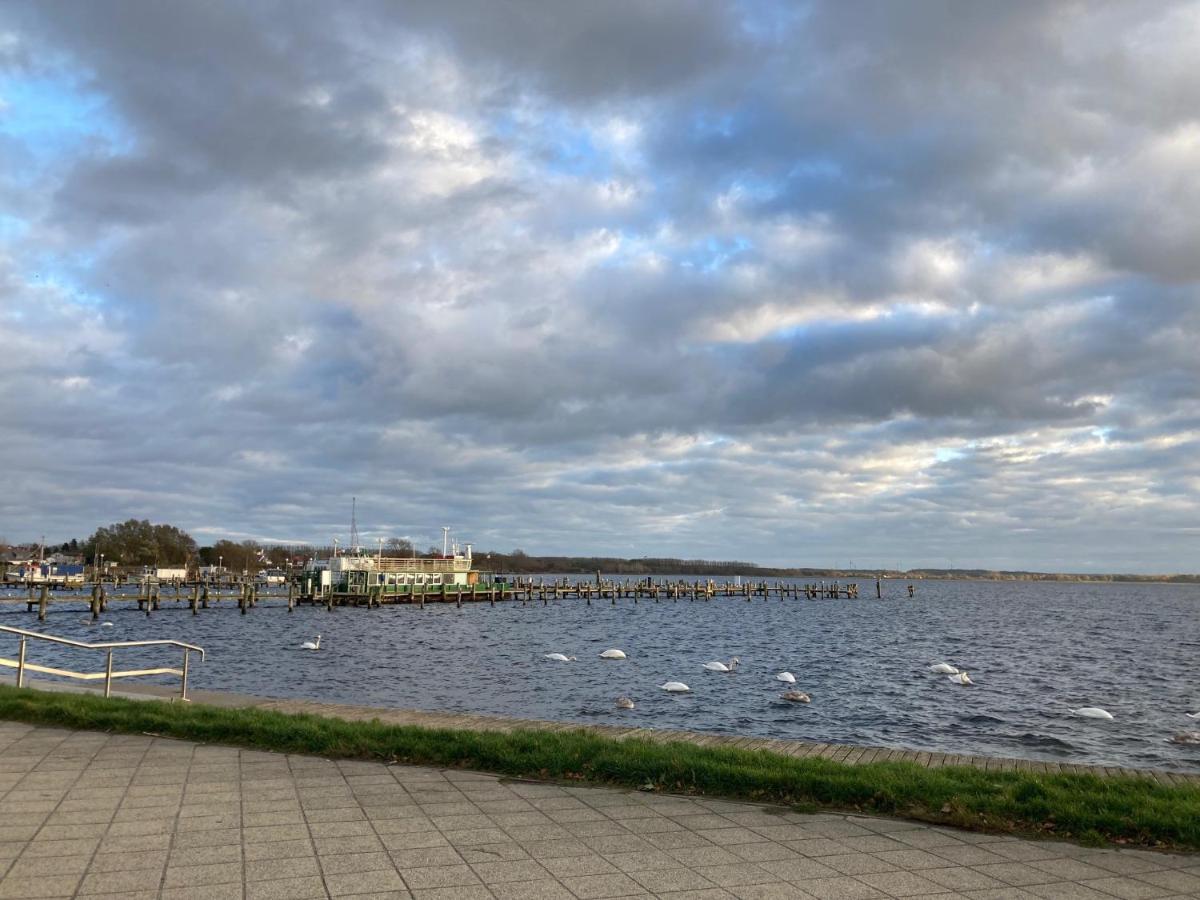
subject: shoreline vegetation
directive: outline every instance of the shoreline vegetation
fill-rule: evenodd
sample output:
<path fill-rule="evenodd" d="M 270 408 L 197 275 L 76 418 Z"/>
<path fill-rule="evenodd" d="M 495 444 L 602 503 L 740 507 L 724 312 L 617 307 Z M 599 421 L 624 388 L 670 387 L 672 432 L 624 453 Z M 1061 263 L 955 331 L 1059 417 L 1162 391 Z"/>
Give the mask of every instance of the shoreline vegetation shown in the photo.
<path fill-rule="evenodd" d="M 647 576 L 674 575 L 741 577 L 745 579 L 778 578 L 872 579 L 878 576 L 888 579 L 925 580 L 1039 581 L 1094 583 L 1128 582 L 1141 583 L 1200 583 L 1200 574 L 1147 574 L 1050 573 L 1027 571 L 921 568 L 911 570 L 854 568 L 766 567 L 743 561 L 719 561 L 695 559 L 534 556 L 516 551 L 508 554 L 492 552 L 477 553 L 474 560 L 492 570 L 519 575 L 572 574 L 594 576 L 597 571 L 605 575 Z"/>
<path fill-rule="evenodd" d="M 1146 777 L 984 771 L 967 767 L 924 768 L 908 763 L 843 764 L 822 759 L 799 759 L 766 752 L 602 737 L 582 730 L 492 732 L 426 728 L 259 710 L 45 692 L 0 685 L 0 718 L 29 724 L 118 733 L 144 734 L 279 752 L 480 770 L 505 776 L 784 804 L 800 811 L 826 810 L 892 816 L 989 832 L 1068 839 L 1095 846 L 1109 844 L 1200 851 L 1200 786 L 1166 786 Z"/>

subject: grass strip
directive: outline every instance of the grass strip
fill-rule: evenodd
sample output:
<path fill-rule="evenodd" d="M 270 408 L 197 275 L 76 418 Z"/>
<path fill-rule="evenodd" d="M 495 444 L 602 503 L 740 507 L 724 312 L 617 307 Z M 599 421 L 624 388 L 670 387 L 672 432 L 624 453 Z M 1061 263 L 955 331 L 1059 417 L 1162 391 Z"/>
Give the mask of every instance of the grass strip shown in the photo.
<path fill-rule="evenodd" d="M 1111 843 L 1200 851 L 1200 786 L 1164 786 L 1148 778 L 985 771 L 971 767 L 927 768 L 896 762 L 849 765 L 821 759 L 797 759 L 772 753 L 630 739 L 618 741 L 585 731 L 518 730 L 509 733 L 429 728 L 262 710 L 121 699 L 0 687 L 0 718 L 33 724 L 122 733 L 149 733 L 187 740 L 310 755 L 474 769 L 510 776 L 611 785 L 648 790 L 778 803 L 809 810 L 826 809 L 888 815 L 995 832 L 1068 838 L 1094 845 Z"/>

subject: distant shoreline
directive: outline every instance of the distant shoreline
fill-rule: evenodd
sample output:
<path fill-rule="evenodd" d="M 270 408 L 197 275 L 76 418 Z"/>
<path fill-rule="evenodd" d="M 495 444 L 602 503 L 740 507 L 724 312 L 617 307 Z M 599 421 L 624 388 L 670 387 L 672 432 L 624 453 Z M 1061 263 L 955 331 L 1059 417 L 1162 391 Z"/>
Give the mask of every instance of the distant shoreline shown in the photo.
<path fill-rule="evenodd" d="M 475 554 L 475 563 L 484 569 L 518 575 L 573 575 L 594 576 L 597 571 L 609 576 L 646 577 L 667 575 L 760 578 L 875 579 L 1007 581 L 1027 581 L 1081 583 L 1133 583 L 1200 584 L 1200 574 L 1163 574 L 1143 575 L 1123 573 L 1090 574 L 1086 573 L 1048 573 L 1016 570 L 950 569 L 925 568 L 908 570 L 837 569 L 801 567 L 764 567 L 741 561 L 690 560 L 667 558 L 640 558 L 630 559 L 599 557 L 536 556 L 521 553 L 503 554 L 493 552 Z"/>

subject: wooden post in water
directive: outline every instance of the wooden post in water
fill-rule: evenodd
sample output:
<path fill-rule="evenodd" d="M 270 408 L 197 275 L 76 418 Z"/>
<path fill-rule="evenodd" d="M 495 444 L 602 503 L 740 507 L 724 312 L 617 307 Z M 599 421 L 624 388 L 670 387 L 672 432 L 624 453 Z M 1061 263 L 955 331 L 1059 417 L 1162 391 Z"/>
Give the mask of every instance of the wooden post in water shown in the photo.
<path fill-rule="evenodd" d="M 106 590 L 102 582 L 99 589 L 99 605 L 101 613 L 107 611 L 107 597 Z"/>
<path fill-rule="evenodd" d="M 288 603 L 287 608 L 289 613 L 294 612 L 295 598 L 295 587 L 293 582 L 289 580 L 288 589 Z"/>
<path fill-rule="evenodd" d="M 43 584 L 40 591 L 38 619 L 41 623 L 46 621 L 49 598 L 48 593 L 48 586 Z"/>
<path fill-rule="evenodd" d="M 208 609 L 209 597 L 209 587 L 207 581 L 203 587 L 201 593 L 201 609 Z"/>
<path fill-rule="evenodd" d="M 190 597 L 189 604 L 193 616 L 198 615 L 199 595 L 200 588 L 198 584 L 194 586 Z"/>
<path fill-rule="evenodd" d="M 882 599 L 881 588 L 881 581 L 879 576 L 877 575 L 875 582 L 876 591 L 877 599 Z"/>

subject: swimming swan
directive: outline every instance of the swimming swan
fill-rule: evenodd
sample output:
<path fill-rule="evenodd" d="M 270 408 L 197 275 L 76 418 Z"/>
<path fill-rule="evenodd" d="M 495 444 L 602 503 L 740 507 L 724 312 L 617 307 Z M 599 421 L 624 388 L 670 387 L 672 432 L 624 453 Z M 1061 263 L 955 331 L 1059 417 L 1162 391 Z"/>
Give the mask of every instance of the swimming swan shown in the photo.
<path fill-rule="evenodd" d="M 933 673 L 951 675 L 959 674 L 959 670 L 951 665 L 944 663 L 939 663 L 929 667 L 929 671 Z"/>
<path fill-rule="evenodd" d="M 317 635 L 315 643 L 311 641 L 307 641 L 301 644 L 301 649 L 310 650 L 320 650 L 321 635 Z"/>
<path fill-rule="evenodd" d="M 781 694 L 780 698 L 787 701 L 805 703 L 809 703 L 811 699 L 809 694 L 798 690 L 790 690 Z"/>
<path fill-rule="evenodd" d="M 948 676 L 948 680 L 961 685 L 972 685 L 975 683 L 969 678 L 967 673 L 965 671 Z"/>
<path fill-rule="evenodd" d="M 662 690 L 669 692 L 676 693 L 690 692 L 691 689 L 684 683 L 677 681 L 669 681 L 660 686 Z"/>
<path fill-rule="evenodd" d="M 1084 707 L 1070 710 L 1073 715 L 1089 718 L 1105 720 L 1113 720 L 1114 716 L 1102 708 L 1094 707 Z"/>
<path fill-rule="evenodd" d="M 543 655 L 545 659 L 562 662 L 569 661 L 576 661 L 576 657 L 572 656 L 567 656 L 561 653 L 556 652 Z"/>
<path fill-rule="evenodd" d="M 723 663 L 718 661 L 708 662 L 703 665 L 703 668 L 710 671 L 725 673 L 733 672 L 741 660 L 734 656 L 728 663 Z"/>
<path fill-rule="evenodd" d="M 102 622 L 100 627 L 107 628 L 115 627 L 113 623 L 109 621 L 104 621 L 106 622 Z"/>
<path fill-rule="evenodd" d="M 628 697 L 623 696 L 616 699 L 615 706 L 622 709 L 631 709 L 635 708 L 634 701 Z"/>
<path fill-rule="evenodd" d="M 1193 713 L 1187 713 L 1186 715 L 1190 718 L 1196 719 L 1200 719 L 1200 711 Z"/>
<path fill-rule="evenodd" d="M 600 653 L 600 657 L 604 659 L 619 660 L 626 659 L 626 654 L 622 651 L 618 649 L 609 649 Z"/>
<path fill-rule="evenodd" d="M 1177 734 L 1170 738 L 1169 742 L 1177 744 L 1188 745 L 1200 745 L 1200 731 L 1185 731 Z"/>
<path fill-rule="evenodd" d="M 785 671 L 779 673 L 775 676 L 776 680 L 793 685 L 796 681 L 795 676 L 789 672 Z"/>

